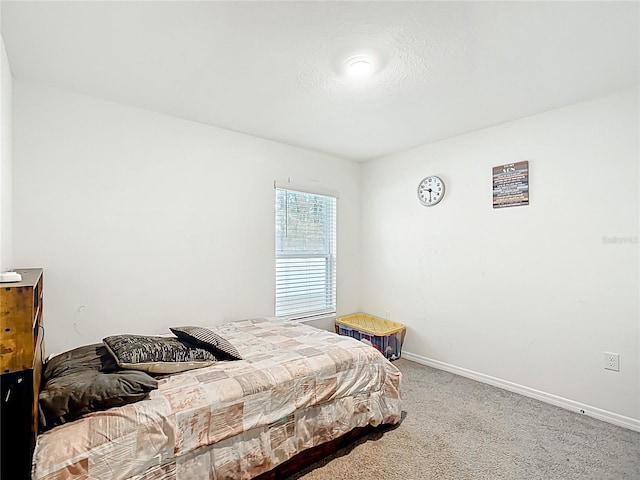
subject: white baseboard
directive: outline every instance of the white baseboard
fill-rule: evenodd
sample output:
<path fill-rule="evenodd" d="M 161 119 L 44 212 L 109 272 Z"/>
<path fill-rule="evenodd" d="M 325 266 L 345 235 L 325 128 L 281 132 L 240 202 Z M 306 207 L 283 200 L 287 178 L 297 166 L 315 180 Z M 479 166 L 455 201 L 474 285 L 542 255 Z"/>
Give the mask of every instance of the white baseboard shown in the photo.
<path fill-rule="evenodd" d="M 640 432 L 640 420 L 618 414 L 538 390 L 467 369 L 459 367 L 409 352 L 403 351 L 402 358 L 418 363 L 465 377 L 535 399 L 607 422 L 621 427 Z"/>

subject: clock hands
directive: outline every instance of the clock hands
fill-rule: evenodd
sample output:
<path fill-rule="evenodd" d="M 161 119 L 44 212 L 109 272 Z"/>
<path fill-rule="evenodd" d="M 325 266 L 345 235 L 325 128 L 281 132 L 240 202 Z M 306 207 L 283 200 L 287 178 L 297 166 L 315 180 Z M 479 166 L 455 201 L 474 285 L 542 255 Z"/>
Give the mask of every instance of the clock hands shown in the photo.
<path fill-rule="evenodd" d="M 429 196 L 428 202 L 431 202 L 432 200 L 432 195 L 433 189 L 431 188 L 426 189 L 422 188 L 420 189 L 421 193 L 424 192 L 428 192 Z"/>

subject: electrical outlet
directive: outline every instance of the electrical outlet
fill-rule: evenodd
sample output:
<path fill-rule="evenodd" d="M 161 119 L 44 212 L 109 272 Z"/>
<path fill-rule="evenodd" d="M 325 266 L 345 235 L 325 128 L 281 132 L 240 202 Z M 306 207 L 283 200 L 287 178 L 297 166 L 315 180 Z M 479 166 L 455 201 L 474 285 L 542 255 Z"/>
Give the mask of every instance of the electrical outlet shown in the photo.
<path fill-rule="evenodd" d="M 605 367 L 604 368 L 608 370 L 617 371 L 619 371 L 619 353 L 604 352 Z"/>
<path fill-rule="evenodd" d="M 390 320 L 391 315 L 390 311 L 385 311 L 385 314 L 386 320 Z"/>

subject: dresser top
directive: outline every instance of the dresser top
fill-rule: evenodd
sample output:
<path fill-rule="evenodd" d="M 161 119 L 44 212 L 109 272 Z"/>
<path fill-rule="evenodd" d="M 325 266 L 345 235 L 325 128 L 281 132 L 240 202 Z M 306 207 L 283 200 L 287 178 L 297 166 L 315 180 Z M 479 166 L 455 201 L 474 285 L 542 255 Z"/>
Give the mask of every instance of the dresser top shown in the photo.
<path fill-rule="evenodd" d="M 42 274 L 43 268 L 30 268 L 28 269 L 15 269 L 14 271 L 18 273 L 22 276 L 22 280 L 19 282 L 14 282 L 0 283 L 0 288 L 30 287 L 32 287 L 35 285 Z"/>

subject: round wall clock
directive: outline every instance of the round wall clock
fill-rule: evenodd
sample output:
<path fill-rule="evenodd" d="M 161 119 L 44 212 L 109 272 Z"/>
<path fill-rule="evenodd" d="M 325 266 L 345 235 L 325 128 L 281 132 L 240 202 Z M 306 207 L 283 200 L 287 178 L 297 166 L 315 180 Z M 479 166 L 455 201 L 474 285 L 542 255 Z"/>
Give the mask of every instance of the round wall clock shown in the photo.
<path fill-rule="evenodd" d="M 418 186 L 417 193 L 420 203 L 426 206 L 431 206 L 435 205 L 441 201 L 445 193 L 445 185 L 442 179 L 437 176 L 428 176 L 421 181 Z"/>

